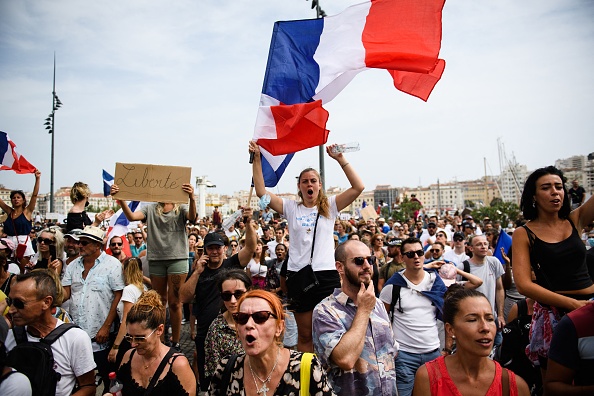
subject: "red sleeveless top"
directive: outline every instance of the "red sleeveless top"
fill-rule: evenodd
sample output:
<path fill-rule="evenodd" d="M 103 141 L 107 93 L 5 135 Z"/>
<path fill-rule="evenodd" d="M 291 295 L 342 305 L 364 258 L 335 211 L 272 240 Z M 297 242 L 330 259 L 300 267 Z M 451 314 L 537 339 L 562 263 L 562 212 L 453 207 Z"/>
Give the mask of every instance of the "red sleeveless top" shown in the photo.
<path fill-rule="evenodd" d="M 447 371 L 444 358 L 446 357 L 442 356 L 425 364 L 427 369 L 430 382 L 431 396 L 463 396 L 457 388 Z M 502 396 L 502 367 L 495 361 L 495 375 L 494 379 L 485 395 L 486 396 Z M 514 373 L 508 370 L 509 378 L 509 396 L 517 396 L 518 394 L 516 381 Z"/>

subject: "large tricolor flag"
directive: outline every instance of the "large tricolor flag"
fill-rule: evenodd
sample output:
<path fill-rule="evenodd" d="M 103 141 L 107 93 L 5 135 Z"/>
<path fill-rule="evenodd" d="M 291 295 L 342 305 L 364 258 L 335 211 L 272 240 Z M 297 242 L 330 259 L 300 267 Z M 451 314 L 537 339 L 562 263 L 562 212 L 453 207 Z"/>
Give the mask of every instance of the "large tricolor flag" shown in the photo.
<path fill-rule="evenodd" d="M 426 101 L 443 72 L 446 63 L 438 58 L 441 42 L 441 16 L 444 0 L 372 0 L 350 7 L 338 15 L 321 19 L 277 22 L 275 23 L 254 135 L 254 139 L 262 147 L 263 165 L 266 187 L 275 186 L 292 157 L 291 153 L 325 143 L 329 132 L 325 128 L 328 115 L 322 104 L 330 101 L 359 73 L 370 68 L 386 69 L 390 74 L 397 89 Z"/>
<path fill-rule="evenodd" d="M 5 132 L 0 131 L 0 160 L 1 158 L 0 170 L 12 170 L 19 174 L 35 173 L 36 167 L 29 163 L 24 157 L 17 153 L 16 149 L 16 145 Z"/>

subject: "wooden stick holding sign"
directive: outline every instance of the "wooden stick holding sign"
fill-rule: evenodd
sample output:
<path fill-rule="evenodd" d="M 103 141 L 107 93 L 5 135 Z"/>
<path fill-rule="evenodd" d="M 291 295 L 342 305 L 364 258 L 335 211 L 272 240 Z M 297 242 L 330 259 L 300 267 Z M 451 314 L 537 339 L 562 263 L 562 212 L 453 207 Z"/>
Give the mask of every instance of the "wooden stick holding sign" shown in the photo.
<path fill-rule="evenodd" d="M 129 200 L 149 202 L 184 203 L 188 203 L 188 193 L 182 190 L 182 185 L 186 183 L 190 183 L 191 177 L 191 168 L 187 167 L 155 165 L 149 164 L 138 164 L 116 163 L 114 182 L 119 188 L 119 191 L 114 198 L 120 200 Z"/>

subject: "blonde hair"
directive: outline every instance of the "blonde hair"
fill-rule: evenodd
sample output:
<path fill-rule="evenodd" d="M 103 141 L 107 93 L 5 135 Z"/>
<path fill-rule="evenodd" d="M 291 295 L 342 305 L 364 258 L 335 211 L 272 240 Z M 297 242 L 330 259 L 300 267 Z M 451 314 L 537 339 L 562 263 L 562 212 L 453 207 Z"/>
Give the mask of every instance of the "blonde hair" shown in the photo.
<path fill-rule="evenodd" d="M 330 219 L 330 215 L 329 204 L 328 199 L 323 190 L 324 189 L 320 189 L 315 204 L 318 209 L 319 215 Z M 320 175 L 318 171 L 312 168 L 306 168 L 299 174 L 298 181 L 298 186 L 302 176 L 305 172 L 314 172 L 319 181 L 320 179 Z M 303 203 L 303 197 L 301 192 L 299 189 L 298 195 L 301 199 L 301 203 Z"/>
<path fill-rule="evenodd" d="M 126 324 L 140 323 L 144 323 L 145 328 L 155 329 L 160 325 L 165 323 L 166 317 L 166 312 L 159 293 L 154 290 L 150 290 L 142 294 L 137 301 L 131 308 L 126 318 Z"/>
<path fill-rule="evenodd" d="M 125 260 L 123 264 L 123 268 L 124 280 L 126 285 L 135 285 L 140 291 L 144 291 L 143 278 L 143 274 L 140 268 L 140 260 L 135 257 L 130 257 Z"/>
<path fill-rule="evenodd" d="M 157 202 L 156 209 L 155 207 L 156 212 L 159 216 L 163 215 L 164 211 L 164 207 L 165 203 L 159 202 L 158 204 Z M 175 203 L 174 202 L 172 211 L 173 211 L 175 215 L 178 215 L 180 210 L 179 205 L 180 204 Z"/>
<path fill-rule="evenodd" d="M 52 226 L 41 230 L 37 235 L 39 236 L 43 233 L 50 233 L 54 235 L 54 240 L 56 248 L 56 254 L 58 256 L 53 258 L 62 260 L 64 253 L 64 244 L 65 246 L 64 235 L 59 226 Z"/>
<path fill-rule="evenodd" d="M 91 191 L 88 186 L 88 185 L 82 182 L 76 182 L 72 187 L 70 193 L 70 198 L 72 203 L 74 204 L 83 200 L 91 195 Z"/>

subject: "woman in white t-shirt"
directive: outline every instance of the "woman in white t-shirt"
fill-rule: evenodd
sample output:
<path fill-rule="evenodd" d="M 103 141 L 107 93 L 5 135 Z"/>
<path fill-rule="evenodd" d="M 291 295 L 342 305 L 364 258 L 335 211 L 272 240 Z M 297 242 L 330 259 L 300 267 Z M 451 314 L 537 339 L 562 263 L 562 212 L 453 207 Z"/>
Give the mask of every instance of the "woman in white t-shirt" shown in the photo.
<path fill-rule="evenodd" d="M 266 264 L 262 262 L 261 257 L 262 253 L 263 245 L 262 241 L 258 240 L 256 248 L 252 258 L 246 267 L 246 271 L 248 275 L 251 278 L 254 288 L 259 289 L 265 289 L 266 283 L 266 276 L 268 268 Z"/>
<path fill-rule="evenodd" d="M 138 300 L 141 295 L 145 290 L 143 283 L 143 274 L 141 268 L 141 263 L 140 259 L 134 257 L 125 259 L 123 264 L 124 280 L 126 285 L 123 290 L 121 299 L 117 306 L 117 311 L 120 322 L 119 330 L 108 356 L 108 360 L 115 363 L 118 368 L 125 352 L 131 348 L 130 343 L 124 339 L 126 332 L 126 318 L 128 313 L 131 308 Z"/>
<path fill-rule="evenodd" d="M 270 200 L 268 206 L 287 219 L 291 244 L 287 266 L 287 284 L 290 307 L 295 313 L 299 336 L 297 348 L 303 352 L 313 352 L 312 331 L 312 310 L 323 299 L 333 293 L 334 289 L 340 287 L 340 278 L 335 266 L 333 233 L 335 220 L 340 212 L 354 201 L 364 189 L 363 182 L 342 153 L 332 153 L 333 144 L 326 148 L 328 155 L 339 163 L 351 186 L 340 194 L 328 198 L 324 193 L 319 173 L 310 167 L 300 173 L 297 184 L 300 202 L 282 198 L 266 191 L 259 146 L 252 140 L 249 144 L 249 152 L 254 154 L 253 169 L 253 181 L 258 197 L 269 196 Z M 301 270 L 307 271 L 309 263 L 318 282 L 316 286 L 305 291 L 303 289 L 310 285 L 313 276 L 302 276 Z M 312 244 L 315 232 L 315 249 Z"/>

